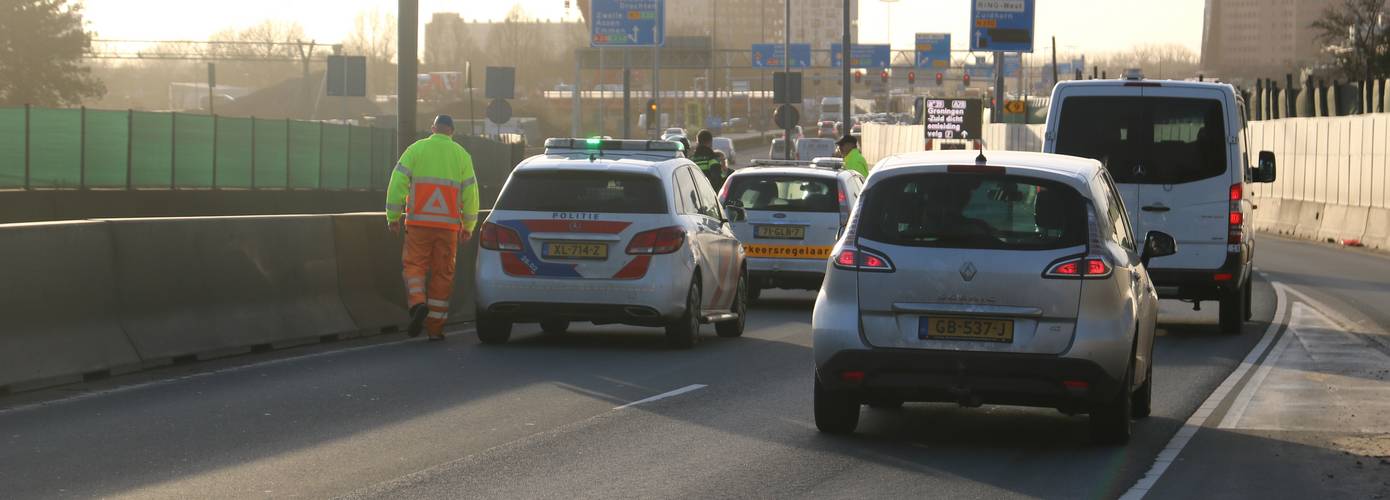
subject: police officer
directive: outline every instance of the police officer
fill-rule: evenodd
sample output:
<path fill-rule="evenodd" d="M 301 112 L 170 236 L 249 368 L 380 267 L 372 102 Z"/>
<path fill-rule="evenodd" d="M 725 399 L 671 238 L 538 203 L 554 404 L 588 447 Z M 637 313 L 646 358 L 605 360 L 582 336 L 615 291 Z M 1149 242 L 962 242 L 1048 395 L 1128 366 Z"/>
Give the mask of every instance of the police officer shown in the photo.
<path fill-rule="evenodd" d="M 866 160 L 857 147 L 857 139 L 852 135 L 846 133 L 837 143 L 838 149 L 837 154 L 844 159 L 844 167 L 845 169 L 857 172 L 866 177 L 868 176 L 868 168 Z"/>
<path fill-rule="evenodd" d="M 712 147 L 713 135 L 708 129 L 700 131 L 697 135 L 697 145 L 689 157 L 701 170 L 709 180 L 714 189 L 718 191 L 721 187 L 727 174 L 724 156 L 721 152 L 715 151 Z"/>
<path fill-rule="evenodd" d="M 479 196 L 471 155 L 453 140 L 454 124 L 450 115 L 438 115 L 431 128 L 432 135 L 416 142 L 407 148 L 392 172 L 386 199 L 387 228 L 399 235 L 403 224 L 407 228 L 402 257 L 408 305 L 411 318 L 407 334 L 417 336 L 423 328 L 428 331 L 430 340 L 444 340 L 443 328 L 448 317 L 458 243 L 467 242 L 477 222 Z"/>

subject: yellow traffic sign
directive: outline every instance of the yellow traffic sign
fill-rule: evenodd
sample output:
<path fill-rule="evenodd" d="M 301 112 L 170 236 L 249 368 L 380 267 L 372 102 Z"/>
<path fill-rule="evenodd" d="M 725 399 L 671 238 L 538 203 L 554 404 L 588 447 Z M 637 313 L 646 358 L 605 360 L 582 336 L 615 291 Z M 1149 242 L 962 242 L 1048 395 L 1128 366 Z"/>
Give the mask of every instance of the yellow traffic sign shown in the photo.
<path fill-rule="evenodd" d="M 1022 100 L 1008 100 L 1005 102 L 1004 111 L 1008 114 L 1022 114 L 1026 113 L 1026 102 Z"/>

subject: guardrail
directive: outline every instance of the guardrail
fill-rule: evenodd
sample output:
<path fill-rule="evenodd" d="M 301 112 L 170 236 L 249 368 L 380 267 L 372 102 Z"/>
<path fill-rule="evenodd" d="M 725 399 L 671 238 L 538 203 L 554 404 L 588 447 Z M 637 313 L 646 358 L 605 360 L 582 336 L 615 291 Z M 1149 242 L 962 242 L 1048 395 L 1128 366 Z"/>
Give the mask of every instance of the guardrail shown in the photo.
<path fill-rule="evenodd" d="M 76 381 L 183 361 L 397 331 L 406 322 L 405 293 L 400 276 L 401 239 L 385 231 L 383 213 L 352 214 L 95 220 L 0 225 L 0 262 L 6 262 L 6 282 L 0 293 L 0 393 Z M 470 321 L 474 316 L 472 273 L 476 243 L 461 247 L 451 322 Z"/>

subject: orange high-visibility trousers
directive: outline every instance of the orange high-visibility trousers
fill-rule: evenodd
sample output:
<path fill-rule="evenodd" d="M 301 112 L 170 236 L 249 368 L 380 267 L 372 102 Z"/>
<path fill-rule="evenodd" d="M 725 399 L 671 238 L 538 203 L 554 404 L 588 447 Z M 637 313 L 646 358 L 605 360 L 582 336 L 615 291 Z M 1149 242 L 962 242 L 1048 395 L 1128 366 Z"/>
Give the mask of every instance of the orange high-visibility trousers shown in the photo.
<path fill-rule="evenodd" d="M 425 303 L 429 311 L 425 324 L 427 333 L 431 336 L 441 336 L 448 316 L 451 293 L 453 289 L 459 231 L 426 227 L 408 226 L 402 255 L 403 273 L 408 296 L 407 307 Z"/>

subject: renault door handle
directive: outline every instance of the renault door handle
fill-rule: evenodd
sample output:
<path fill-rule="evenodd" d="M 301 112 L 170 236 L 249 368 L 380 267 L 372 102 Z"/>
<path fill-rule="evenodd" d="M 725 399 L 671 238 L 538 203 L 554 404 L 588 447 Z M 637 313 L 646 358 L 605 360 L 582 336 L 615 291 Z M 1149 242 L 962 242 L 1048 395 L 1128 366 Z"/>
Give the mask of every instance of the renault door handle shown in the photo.
<path fill-rule="evenodd" d="M 1159 205 L 1142 206 L 1142 210 L 1148 212 L 1167 212 L 1171 210 L 1170 208 L 1165 206 Z"/>

